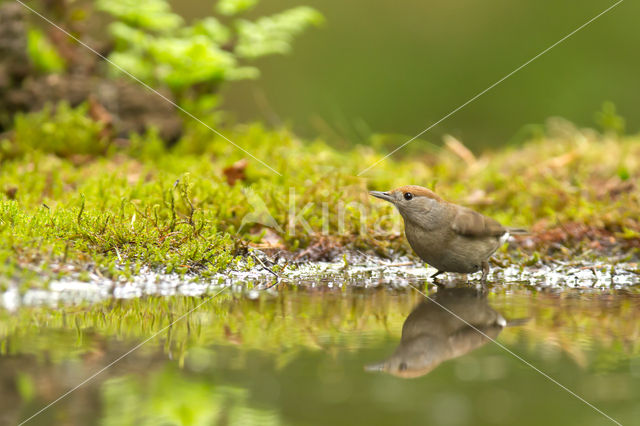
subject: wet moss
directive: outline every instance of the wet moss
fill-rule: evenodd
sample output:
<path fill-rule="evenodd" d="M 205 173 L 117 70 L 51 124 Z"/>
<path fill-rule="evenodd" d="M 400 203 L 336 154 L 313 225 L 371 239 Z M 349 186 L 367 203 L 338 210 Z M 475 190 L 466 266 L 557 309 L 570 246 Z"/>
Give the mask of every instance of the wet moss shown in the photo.
<path fill-rule="evenodd" d="M 388 157 L 359 177 L 360 171 L 384 158 L 385 153 L 361 146 L 343 152 L 320 141 L 303 142 L 287 130 L 268 130 L 259 124 L 236 126 L 224 134 L 255 159 L 220 137 L 193 123 L 176 145 L 167 148 L 154 132 L 125 140 L 106 137 L 101 124 L 88 119 L 86 108 L 62 107 L 17 117 L 14 132 L 0 142 L 0 277 L 32 285 L 45 278 L 88 269 L 110 276 L 135 274 L 142 264 L 167 271 L 194 272 L 205 275 L 227 268 L 251 246 L 299 252 L 308 257 L 334 256 L 346 247 L 386 255 L 410 252 L 402 236 L 400 219 L 391 206 L 370 198 L 367 190 L 385 190 L 409 183 L 434 188 L 443 198 L 473 207 L 508 225 L 530 227 L 534 233 L 519 245 L 535 263 L 539 258 L 533 251 L 560 256 L 591 251 L 632 253 L 640 244 L 639 204 L 640 148 L 637 136 L 604 135 L 559 121 L 549 122 L 545 135 L 518 146 L 474 156 L 460 150 L 460 141 L 407 158 Z"/>

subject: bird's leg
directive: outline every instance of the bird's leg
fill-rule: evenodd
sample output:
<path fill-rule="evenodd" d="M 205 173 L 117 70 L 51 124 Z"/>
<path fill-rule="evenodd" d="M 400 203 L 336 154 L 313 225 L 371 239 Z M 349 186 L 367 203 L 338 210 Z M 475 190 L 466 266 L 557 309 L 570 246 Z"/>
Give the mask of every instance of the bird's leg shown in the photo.
<path fill-rule="evenodd" d="M 483 263 L 482 261 L 482 274 L 481 281 L 484 283 L 486 283 L 486 281 L 490 268 L 488 261 L 484 261 Z"/>
<path fill-rule="evenodd" d="M 445 271 L 438 270 L 437 272 L 430 276 L 430 278 L 434 279 L 438 276 L 444 272 Z"/>

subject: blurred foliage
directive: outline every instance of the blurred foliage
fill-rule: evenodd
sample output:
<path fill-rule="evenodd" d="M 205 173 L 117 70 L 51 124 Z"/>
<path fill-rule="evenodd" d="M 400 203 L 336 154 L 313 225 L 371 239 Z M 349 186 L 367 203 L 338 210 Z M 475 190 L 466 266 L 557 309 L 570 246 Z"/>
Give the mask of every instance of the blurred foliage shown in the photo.
<path fill-rule="evenodd" d="M 236 15 L 242 12 L 249 10 L 257 4 L 259 0 L 219 0 L 217 4 L 216 9 L 219 13 L 224 15 L 231 16 Z"/>
<path fill-rule="evenodd" d="M 306 36 L 292 58 L 285 61 L 264 61 L 262 79 L 228 86 L 224 91 L 225 107 L 241 121 L 267 120 L 290 124 L 298 135 L 307 138 L 321 137 L 325 141 L 346 146 L 367 142 L 371 133 L 397 134 L 401 145 L 488 86 L 608 7 L 600 0 L 584 0 L 579 12 L 569 3 L 556 3 L 531 0 L 509 3 L 508 12 L 500 2 L 484 3 L 472 0 L 451 1 L 447 0 L 408 0 L 401 3 L 364 0 L 306 0 L 299 3 L 320 9 L 330 23 L 326 30 Z M 640 3 L 623 2 L 609 12 L 616 18 L 601 20 L 578 37 L 572 37 L 572 45 L 560 49 L 561 53 L 547 56 L 528 72 L 518 73 L 506 81 L 507 85 L 450 116 L 407 147 L 429 141 L 438 143 L 445 133 L 462 139 L 473 152 L 502 147 L 523 125 L 539 123 L 552 115 L 564 117 L 581 126 L 594 126 L 593 114 L 605 100 L 611 100 L 627 121 L 627 135 L 640 132 L 640 111 L 634 94 L 640 92 L 640 81 L 636 78 L 640 57 L 633 53 L 640 42 L 640 33 L 623 30 L 634 26 L 632 16 L 640 16 Z M 268 14 L 284 2 L 267 1 L 259 3 L 252 14 Z M 200 4 L 197 0 L 180 1 L 180 10 L 197 16 Z"/>
<path fill-rule="evenodd" d="M 254 59 L 263 56 L 274 54 L 285 54 L 290 52 L 293 38 L 303 31 L 309 24 L 318 25 L 322 22 L 322 16 L 314 10 L 308 7 L 298 7 L 270 17 L 263 17 L 254 22 L 240 19 L 237 24 L 238 42 L 236 49 L 237 55 L 241 57 Z"/>
<path fill-rule="evenodd" d="M 32 150 L 39 150 L 67 158 L 77 155 L 100 155 L 105 153 L 108 141 L 100 135 L 104 126 L 87 115 L 87 105 L 82 105 L 77 108 L 72 108 L 64 101 L 55 107 L 48 105 L 40 111 L 29 114 L 20 113 L 15 116 L 13 129 L 14 137 L 20 143 L 12 144 L 12 148 L 4 152 L 0 149 L 0 160 L 5 156 L 22 155 Z"/>
<path fill-rule="evenodd" d="M 131 28 L 137 28 L 161 32 L 168 32 L 177 29 L 185 23 L 179 15 L 173 13 L 170 6 L 166 1 L 160 0 L 119 0 L 113 1 L 99 0 L 95 3 L 98 9 L 107 12 L 115 17 L 122 23 Z"/>
<path fill-rule="evenodd" d="M 602 110 L 595 115 L 596 122 L 604 132 L 612 132 L 618 135 L 624 134 L 625 128 L 626 120 L 617 113 L 615 105 L 611 102 L 605 102 L 602 107 Z"/>
<path fill-rule="evenodd" d="M 254 22 L 235 17 L 255 4 L 258 0 L 246 1 L 220 1 L 217 6 L 219 13 L 233 17 L 231 25 L 227 26 L 212 16 L 199 19 L 187 26 L 181 17 L 172 12 L 167 0 L 145 0 L 141 2 L 129 0 L 99 0 L 96 4 L 99 9 L 112 15 L 116 20 L 110 25 L 110 31 L 115 41 L 115 48 L 108 58 L 127 72 L 155 87 L 167 86 L 180 98 L 215 93 L 222 82 L 253 78 L 260 74 L 256 67 L 241 64 L 241 59 L 253 59 L 267 55 L 289 52 L 294 38 L 310 26 L 320 24 L 323 18 L 316 10 L 306 7 L 297 7 L 273 16 L 260 18 Z"/>
<path fill-rule="evenodd" d="M 391 205 L 370 198 L 367 190 L 386 190 L 409 183 L 431 187 L 447 199 L 473 207 L 508 225 L 532 227 L 534 234 L 531 263 L 546 262 L 550 253 L 560 256 L 608 252 L 630 259 L 640 239 L 639 209 L 640 149 L 637 138 L 600 134 L 557 119 L 548 122 L 545 137 L 479 157 L 469 156 L 460 141 L 448 143 L 447 147 L 398 161 L 388 157 L 361 177 L 356 176 L 365 167 L 383 159 L 383 154 L 365 146 L 341 152 L 321 141 L 304 143 L 286 130 L 270 131 L 257 124 L 241 126 L 225 131 L 226 136 L 279 172 L 280 176 L 251 159 L 233 173 L 239 173 L 237 181 L 228 180 L 235 163 L 245 155 L 227 141 L 192 122 L 176 145 L 167 149 L 154 131 L 108 145 L 99 137 L 102 127 L 88 118 L 85 106 L 73 109 L 61 104 L 58 109 L 17 116 L 14 134 L 0 141 L 0 271 L 5 282 L 20 278 L 23 285 L 41 285 L 40 275 L 49 276 L 92 268 L 108 276 L 133 274 L 144 264 L 166 271 L 193 272 L 207 275 L 230 266 L 247 244 L 266 245 L 293 251 L 310 246 L 357 249 L 388 256 L 411 252 L 401 234 L 401 220 Z M 269 214 L 280 228 L 270 229 L 250 221 L 258 213 Z"/>
<path fill-rule="evenodd" d="M 59 73 L 65 70 L 65 62 L 55 48 L 41 30 L 34 28 L 30 28 L 27 33 L 27 53 L 36 70 L 43 73 Z"/>
<path fill-rule="evenodd" d="M 180 370 L 175 368 L 165 368 L 156 371 L 142 380 L 133 374 L 109 380 L 105 383 L 102 390 L 104 413 L 101 424 L 117 426 L 136 425 L 146 425 L 151 426 L 160 424 L 177 425 L 196 425 L 230 424 L 263 426 L 278 425 L 282 424 L 273 411 L 268 409 L 251 407 L 250 396 L 247 390 L 240 387 L 220 386 L 211 381 L 197 380 L 184 376 Z"/>

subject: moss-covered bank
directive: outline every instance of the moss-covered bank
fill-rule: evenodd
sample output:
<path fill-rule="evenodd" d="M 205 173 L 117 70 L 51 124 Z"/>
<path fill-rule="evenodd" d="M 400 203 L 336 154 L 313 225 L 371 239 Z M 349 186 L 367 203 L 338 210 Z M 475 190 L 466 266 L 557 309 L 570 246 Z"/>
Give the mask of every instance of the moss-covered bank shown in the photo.
<path fill-rule="evenodd" d="M 367 146 L 342 151 L 319 141 L 301 141 L 286 130 L 267 130 L 257 123 L 226 129 L 225 136 L 270 166 L 266 167 L 224 139 L 196 124 L 187 128 L 183 137 L 170 148 L 153 133 L 124 140 L 110 137 L 107 127 L 92 119 L 86 108 L 60 107 L 16 118 L 14 129 L 0 141 L 0 281 L 41 282 L 41 277 L 93 269 L 102 274 L 133 274 L 142 264 L 173 271 L 190 271 L 206 274 L 226 268 L 251 245 L 293 251 L 313 247 L 304 254 L 331 255 L 344 246 L 383 254 L 407 252 L 399 219 L 390 206 L 368 198 L 367 190 L 384 190 L 410 183 L 432 187 L 445 198 L 474 207 L 506 224 L 530 227 L 534 235 L 514 246 L 532 253 L 618 252 L 621 257 L 633 255 L 640 242 L 639 203 L 640 137 L 604 135 L 555 119 L 548 124 L 546 134 L 520 145 L 475 157 L 453 138 L 441 147 L 412 151 L 412 155 L 388 158 L 358 177 L 359 172 L 382 158 L 386 153 Z"/>

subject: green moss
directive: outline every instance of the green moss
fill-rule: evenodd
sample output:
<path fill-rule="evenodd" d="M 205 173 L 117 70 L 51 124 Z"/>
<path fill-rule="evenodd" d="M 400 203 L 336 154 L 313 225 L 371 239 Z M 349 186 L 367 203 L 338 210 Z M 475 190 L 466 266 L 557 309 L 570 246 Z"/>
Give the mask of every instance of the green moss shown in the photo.
<path fill-rule="evenodd" d="M 286 130 L 270 131 L 257 124 L 226 129 L 225 135 L 281 174 L 276 174 L 223 139 L 194 124 L 174 147 L 166 149 L 155 133 L 132 136 L 128 147 L 111 147 L 101 137 L 101 126 L 87 118 L 85 107 L 73 109 L 63 105 L 55 109 L 17 117 L 13 137 L 3 141 L 0 162 L 0 276 L 29 283 L 90 266 L 105 275 L 133 274 L 142 264 L 169 271 L 207 274 L 227 268 L 248 244 L 273 244 L 292 251 L 314 244 L 348 246 L 384 254 L 409 251 L 400 233 L 400 218 L 390 205 L 369 198 L 367 190 L 384 190 L 410 183 L 432 187 L 447 199 L 471 206 L 509 225 L 531 227 L 537 232 L 573 223 L 618 236 L 628 245 L 637 244 L 640 236 L 638 190 L 640 147 L 637 137 L 618 138 L 569 127 L 519 146 L 484 155 L 469 164 L 447 148 L 401 159 L 386 159 L 359 178 L 358 173 L 385 155 L 365 146 L 342 152 L 319 141 L 303 142 Z M 249 163 L 234 186 L 228 183 L 224 170 L 245 157 Z M 575 243 L 591 239 L 569 232 Z"/>
<path fill-rule="evenodd" d="M 5 157 L 21 156 L 33 151 L 38 151 L 55 154 L 68 159 L 75 156 L 92 155 L 100 155 L 105 153 L 107 148 L 107 141 L 100 136 L 103 129 L 102 124 L 91 119 L 87 114 L 87 106 L 83 105 L 74 109 L 64 102 L 59 104 L 54 108 L 49 104 L 39 112 L 28 114 L 19 114 L 15 116 L 13 144 L 6 143 L 4 148 L 0 153 L 0 161 Z"/>

